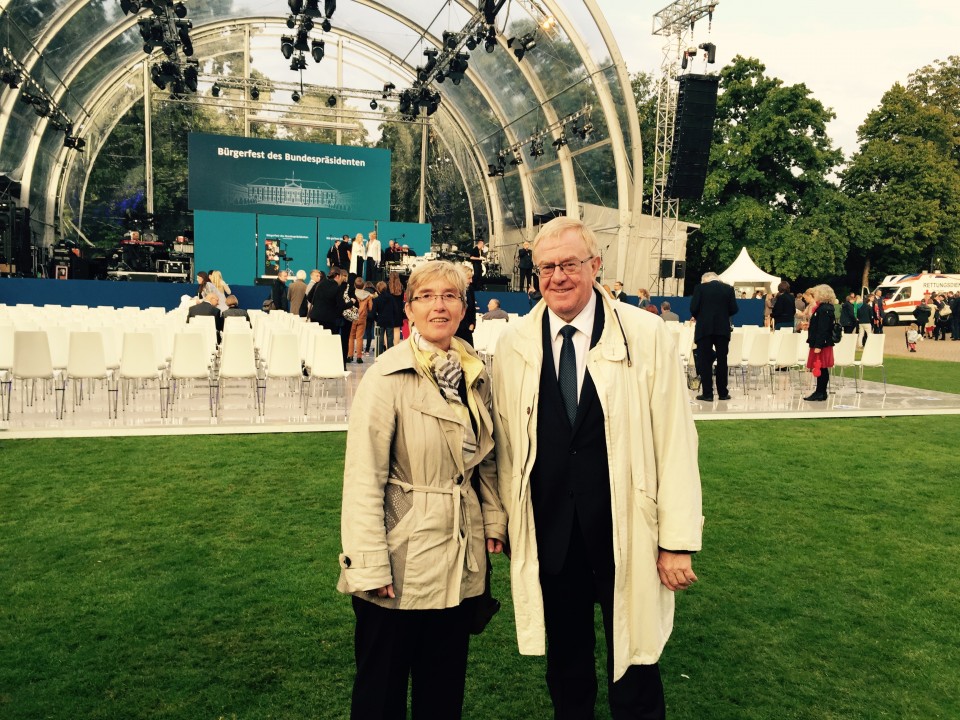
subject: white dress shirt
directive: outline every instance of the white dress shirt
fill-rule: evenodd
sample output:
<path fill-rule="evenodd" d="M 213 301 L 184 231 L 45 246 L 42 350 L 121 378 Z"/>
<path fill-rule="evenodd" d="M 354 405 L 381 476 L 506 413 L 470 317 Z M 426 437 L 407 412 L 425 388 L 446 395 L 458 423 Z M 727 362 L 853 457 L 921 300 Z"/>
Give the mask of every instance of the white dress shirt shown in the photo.
<path fill-rule="evenodd" d="M 559 377 L 559 368 L 560 354 L 563 343 L 563 338 L 559 331 L 568 324 L 575 327 L 577 331 L 572 335 L 572 340 L 576 354 L 577 374 L 577 392 L 578 402 L 581 393 L 587 365 L 586 361 L 590 346 L 597 306 L 596 294 L 592 291 L 587 304 L 571 322 L 567 323 L 548 308 L 549 323 L 555 371 Z"/>

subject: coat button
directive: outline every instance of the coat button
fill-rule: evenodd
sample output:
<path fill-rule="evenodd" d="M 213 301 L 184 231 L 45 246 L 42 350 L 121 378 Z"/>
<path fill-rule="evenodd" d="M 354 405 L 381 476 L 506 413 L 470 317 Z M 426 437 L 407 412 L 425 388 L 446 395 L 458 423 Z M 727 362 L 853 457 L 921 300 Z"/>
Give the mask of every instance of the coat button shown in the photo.
<path fill-rule="evenodd" d="M 575 455 L 577 454 L 577 450 L 575 449 L 571 449 L 569 454 L 571 455 Z"/>
<path fill-rule="evenodd" d="M 351 565 L 351 560 L 348 556 L 344 556 L 343 562 L 344 562 L 345 567 L 349 568 Z"/>

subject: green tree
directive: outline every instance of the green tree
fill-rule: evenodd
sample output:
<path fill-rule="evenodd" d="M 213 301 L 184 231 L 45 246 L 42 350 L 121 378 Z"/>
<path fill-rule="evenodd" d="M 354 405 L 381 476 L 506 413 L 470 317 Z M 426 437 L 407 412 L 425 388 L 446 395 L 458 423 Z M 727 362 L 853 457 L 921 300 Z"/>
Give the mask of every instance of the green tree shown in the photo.
<path fill-rule="evenodd" d="M 850 261 L 858 270 L 864 286 L 886 274 L 912 272 L 933 267 L 936 257 L 944 260 L 944 269 L 957 269 L 960 264 L 960 113 L 957 109 L 960 101 L 960 57 L 952 57 L 921 69 L 911 76 L 906 86 L 896 84 L 884 95 L 878 108 L 871 112 L 858 130 L 860 146 L 843 175 L 843 187 L 860 222 L 853 239 L 855 245 Z"/>
<path fill-rule="evenodd" d="M 785 85 L 781 80 L 765 75 L 765 67 L 759 60 L 738 56 L 721 71 L 716 123 L 707 179 L 702 199 L 682 215 L 701 224 L 701 230 L 688 242 L 687 255 L 691 270 L 687 277 L 697 278 L 702 271 L 723 269 L 745 245 L 759 266 L 788 278 L 827 279 L 843 273 L 849 239 L 835 216 L 845 201 L 828 177 L 843 159 L 839 150 L 833 148 L 825 127 L 834 114 L 813 97 L 805 84 Z"/>

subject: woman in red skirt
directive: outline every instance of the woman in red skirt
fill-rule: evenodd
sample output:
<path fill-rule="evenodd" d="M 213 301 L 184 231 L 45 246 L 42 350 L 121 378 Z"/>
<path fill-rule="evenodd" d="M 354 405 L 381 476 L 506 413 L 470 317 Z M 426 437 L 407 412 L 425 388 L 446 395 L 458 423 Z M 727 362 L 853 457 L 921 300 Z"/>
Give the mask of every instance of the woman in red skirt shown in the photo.
<path fill-rule="evenodd" d="M 814 303 L 810 317 L 807 342 L 810 348 L 806 365 L 816 379 L 816 388 L 814 393 L 803 399 L 807 401 L 824 401 L 828 399 L 827 391 L 829 380 L 829 368 L 834 366 L 833 341 L 833 327 L 836 317 L 835 305 L 836 301 L 835 293 L 830 286 L 824 284 L 814 287 L 809 291 L 813 296 Z"/>

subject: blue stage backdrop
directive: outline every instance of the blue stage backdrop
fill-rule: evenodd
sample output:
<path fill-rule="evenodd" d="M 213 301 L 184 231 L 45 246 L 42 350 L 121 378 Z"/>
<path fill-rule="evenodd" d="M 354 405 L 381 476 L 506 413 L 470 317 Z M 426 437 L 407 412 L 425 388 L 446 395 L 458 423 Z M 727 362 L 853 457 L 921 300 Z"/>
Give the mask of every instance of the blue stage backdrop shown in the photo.
<path fill-rule="evenodd" d="M 390 150 L 192 133 L 189 137 L 189 202 L 192 209 L 335 218 L 380 219 L 390 217 Z"/>
<path fill-rule="evenodd" d="M 219 270 L 228 284 L 248 284 L 252 282 L 257 255 L 257 216 L 252 214 L 197 211 L 194 214 L 194 228 L 195 238 L 203 238 L 200 242 L 195 242 L 195 252 L 194 261 L 195 271 Z"/>
<path fill-rule="evenodd" d="M 400 245 L 408 245 L 419 257 L 430 251 L 431 237 L 431 225 L 425 224 L 390 222 L 379 222 L 378 227 L 378 237 L 384 249 L 388 246 L 389 240 L 394 239 Z"/>

